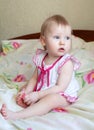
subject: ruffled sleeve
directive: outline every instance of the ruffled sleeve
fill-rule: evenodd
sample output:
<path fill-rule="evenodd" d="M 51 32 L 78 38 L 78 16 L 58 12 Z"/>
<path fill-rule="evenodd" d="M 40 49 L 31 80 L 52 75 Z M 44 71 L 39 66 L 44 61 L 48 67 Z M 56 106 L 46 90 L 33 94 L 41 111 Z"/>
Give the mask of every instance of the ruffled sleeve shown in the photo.
<path fill-rule="evenodd" d="M 41 64 L 42 60 L 46 53 L 45 50 L 39 49 L 38 48 L 34 56 L 33 57 L 33 61 L 36 66 L 41 66 Z"/>
<path fill-rule="evenodd" d="M 75 71 L 79 69 L 81 64 L 75 57 L 71 56 L 70 58 L 74 64 L 74 69 Z"/>
<path fill-rule="evenodd" d="M 75 57 L 68 54 L 66 54 L 62 59 L 58 69 L 58 73 L 60 73 L 62 67 L 67 61 L 71 60 L 73 63 L 74 67 L 74 71 L 78 70 L 81 64 Z"/>

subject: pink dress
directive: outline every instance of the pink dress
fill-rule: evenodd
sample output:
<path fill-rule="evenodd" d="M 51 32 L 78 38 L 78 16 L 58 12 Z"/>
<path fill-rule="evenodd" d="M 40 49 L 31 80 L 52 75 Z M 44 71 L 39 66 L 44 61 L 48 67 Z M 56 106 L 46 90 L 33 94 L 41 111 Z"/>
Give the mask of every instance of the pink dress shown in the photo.
<path fill-rule="evenodd" d="M 48 89 L 49 87 L 53 87 L 56 84 L 58 76 L 59 76 L 61 70 L 61 66 L 62 68 L 63 66 L 68 60 L 72 60 L 72 61 L 74 65 L 74 71 L 72 76 L 71 81 L 69 85 L 65 91 L 64 92 L 60 92 L 59 94 L 65 97 L 67 101 L 71 103 L 74 102 L 75 102 L 76 98 L 77 100 L 77 95 L 78 91 L 80 88 L 78 83 L 75 77 L 75 71 L 79 68 L 80 64 L 81 63 L 76 60 L 78 59 L 76 59 L 72 56 L 68 55 L 70 54 L 65 54 L 65 55 L 58 58 L 54 63 L 50 65 L 46 65 L 44 62 L 45 59 L 47 55 L 46 51 L 39 49 L 38 49 L 34 57 L 33 56 L 33 60 L 38 69 L 38 79 L 37 84 L 35 88 L 35 91 L 38 91 Z M 63 83 L 62 84 L 63 86 Z"/>

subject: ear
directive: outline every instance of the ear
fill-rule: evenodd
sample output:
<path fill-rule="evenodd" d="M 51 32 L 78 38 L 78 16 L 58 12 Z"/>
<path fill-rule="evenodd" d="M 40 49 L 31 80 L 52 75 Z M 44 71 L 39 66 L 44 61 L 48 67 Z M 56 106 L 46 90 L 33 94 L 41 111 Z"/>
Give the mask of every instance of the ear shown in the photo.
<path fill-rule="evenodd" d="M 44 46 L 46 46 L 45 39 L 45 37 L 43 36 L 41 36 L 40 39 L 41 44 Z"/>

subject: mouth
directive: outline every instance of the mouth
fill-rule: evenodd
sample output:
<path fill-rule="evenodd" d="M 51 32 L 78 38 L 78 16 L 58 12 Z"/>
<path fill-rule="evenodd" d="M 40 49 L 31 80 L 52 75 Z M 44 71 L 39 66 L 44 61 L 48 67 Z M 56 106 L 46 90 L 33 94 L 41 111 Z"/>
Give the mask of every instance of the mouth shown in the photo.
<path fill-rule="evenodd" d="M 60 53 L 61 52 L 64 52 L 64 48 L 59 48 Z"/>

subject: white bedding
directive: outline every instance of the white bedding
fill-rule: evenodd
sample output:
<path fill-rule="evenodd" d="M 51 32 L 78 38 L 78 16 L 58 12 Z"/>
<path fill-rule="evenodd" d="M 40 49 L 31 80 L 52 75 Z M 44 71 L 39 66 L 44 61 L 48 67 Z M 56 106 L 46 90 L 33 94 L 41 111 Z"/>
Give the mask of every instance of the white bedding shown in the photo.
<path fill-rule="evenodd" d="M 79 97 L 77 101 L 77 102 L 66 108 L 67 112 L 50 112 L 47 114 L 42 116 L 38 116 L 32 117 L 28 119 L 22 119 L 14 121 L 12 120 L 5 120 L 0 114 L 0 130 L 94 130 L 94 49 L 94 42 L 90 43 L 84 43 L 84 45 L 79 48 L 77 48 L 77 47 L 72 50 L 72 54 L 76 56 L 81 62 L 82 65 L 79 71 L 77 71 L 76 76 L 80 84 L 81 88 L 79 92 Z M 36 48 L 40 47 L 40 45 L 35 43 L 35 44 L 31 42 L 27 44 L 23 44 L 20 48 L 11 52 L 4 56 L 0 56 L 0 108 L 3 103 L 6 103 L 8 108 L 14 111 L 21 110 L 22 108 L 17 105 L 15 101 L 15 97 L 19 88 L 23 85 L 29 80 L 34 69 L 33 63 L 32 61 L 32 57 L 36 49 Z M 92 80 L 89 84 L 88 81 L 89 79 L 84 80 L 85 74 L 86 76 L 89 72 L 92 79 Z"/>

